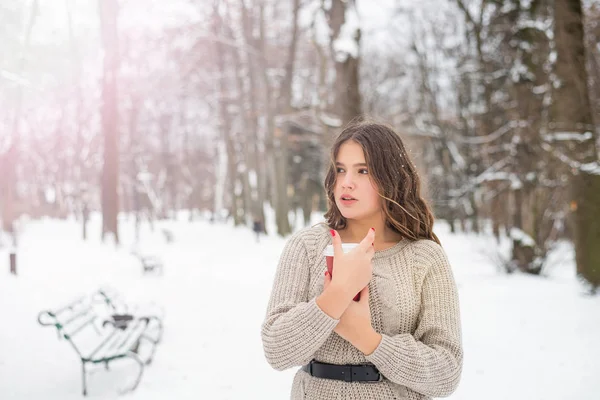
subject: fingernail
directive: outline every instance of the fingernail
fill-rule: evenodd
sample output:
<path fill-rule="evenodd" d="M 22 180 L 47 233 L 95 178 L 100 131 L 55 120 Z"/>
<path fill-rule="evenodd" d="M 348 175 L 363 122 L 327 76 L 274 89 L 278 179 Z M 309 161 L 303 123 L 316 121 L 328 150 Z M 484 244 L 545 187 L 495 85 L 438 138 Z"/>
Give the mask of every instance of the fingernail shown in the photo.
<path fill-rule="evenodd" d="M 335 231 L 334 230 L 330 230 L 330 232 L 333 238 L 334 236 L 335 238 Z"/>
<path fill-rule="evenodd" d="M 371 229 L 375 232 L 375 228 L 372 227 Z"/>

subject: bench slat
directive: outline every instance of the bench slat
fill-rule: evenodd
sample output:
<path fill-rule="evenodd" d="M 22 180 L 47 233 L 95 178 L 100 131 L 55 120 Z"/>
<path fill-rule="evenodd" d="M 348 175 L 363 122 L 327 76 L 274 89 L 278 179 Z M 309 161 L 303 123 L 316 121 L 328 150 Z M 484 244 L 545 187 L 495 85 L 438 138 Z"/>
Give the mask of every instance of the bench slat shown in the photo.
<path fill-rule="evenodd" d="M 95 314 L 90 316 L 84 322 L 75 328 L 67 332 L 67 329 L 63 329 L 64 331 L 63 335 L 65 339 L 69 340 L 75 335 L 82 330 L 91 323 L 93 323 L 96 318 Z"/>
<path fill-rule="evenodd" d="M 126 352 L 133 347 L 135 343 L 145 331 L 147 323 L 142 321 L 138 321 L 138 323 L 133 329 L 130 335 L 125 338 L 120 344 L 117 349 L 120 352 Z"/>
<path fill-rule="evenodd" d="M 87 359 L 98 362 L 124 356 L 129 351 L 144 332 L 146 326 L 146 322 L 139 320 L 132 323 L 124 330 L 115 328 L 107 340 L 103 341 L 101 345 L 90 354 Z"/>
<path fill-rule="evenodd" d="M 88 360 L 91 360 L 96 358 L 100 358 L 102 357 L 97 357 L 97 355 L 101 354 L 102 349 L 109 343 L 114 340 L 115 336 L 119 335 L 116 329 L 106 335 L 106 336 L 95 349 L 90 352 L 89 356 L 85 357 L 87 361 Z"/>
<path fill-rule="evenodd" d="M 70 316 L 67 320 L 63 321 L 59 321 L 63 328 L 70 324 L 78 319 L 87 315 L 91 312 L 91 307 L 86 307 L 86 308 L 82 310 L 77 312 L 73 315 Z"/>

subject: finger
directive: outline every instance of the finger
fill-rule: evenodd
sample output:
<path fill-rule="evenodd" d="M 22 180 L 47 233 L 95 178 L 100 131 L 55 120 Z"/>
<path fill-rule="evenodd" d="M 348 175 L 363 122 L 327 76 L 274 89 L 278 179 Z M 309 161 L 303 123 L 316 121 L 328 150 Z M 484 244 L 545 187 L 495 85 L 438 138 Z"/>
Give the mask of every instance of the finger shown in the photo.
<path fill-rule="evenodd" d="M 338 256 L 342 256 L 343 255 L 342 244 L 341 239 L 338 232 L 337 231 L 332 229 L 330 232 L 332 236 L 332 243 L 334 251 L 334 258 L 338 258 Z"/>
<path fill-rule="evenodd" d="M 368 259 L 372 259 L 375 253 L 375 249 L 374 246 L 372 246 L 367 250 L 366 254 L 368 258 Z"/>
<path fill-rule="evenodd" d="M 324 281 L 324 289 L 327 289 L 331 282 L 331 277 L 327 271 L 325 272 Z"/>
<path fill-rule="evenodd" d="M 375 238 L 375 232 L 374 228 L 370 228 L 367 234 L 363 240 L 361 242 L 359 246 L 360 247 L 365 251 L 367 251 L 373 245 Z"/>
<path fill-rule="evenodd" d="M 366 286 L 362 290 L 361 289 L 359 302 L 361 303 L 366 302 L 368 305 L 369 299 L 369 287 L 368 285 Z"/>

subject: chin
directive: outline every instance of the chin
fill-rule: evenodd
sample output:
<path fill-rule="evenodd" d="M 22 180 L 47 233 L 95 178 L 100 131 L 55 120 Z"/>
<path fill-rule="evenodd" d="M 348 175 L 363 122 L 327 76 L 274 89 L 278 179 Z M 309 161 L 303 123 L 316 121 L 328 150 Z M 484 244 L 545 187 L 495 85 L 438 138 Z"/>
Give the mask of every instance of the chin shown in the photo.
<path fill-rule="evenodd" d="M 354 220 L 361 219 L 362 215 L 363 217 L 362 213 L 352 210 L 344 210 L 340 209 L 340 212 L 343 217 L 348 220 Z"/>

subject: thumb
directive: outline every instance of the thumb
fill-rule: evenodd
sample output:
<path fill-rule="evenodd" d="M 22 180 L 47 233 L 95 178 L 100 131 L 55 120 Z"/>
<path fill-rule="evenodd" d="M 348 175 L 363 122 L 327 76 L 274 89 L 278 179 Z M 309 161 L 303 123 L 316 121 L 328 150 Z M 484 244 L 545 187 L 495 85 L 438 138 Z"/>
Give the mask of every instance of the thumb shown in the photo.
<path fill-rule="evenodd" d="M 343 255 L 342 244 L 341 239 L 338 232 L 337 231 L 332 229 L 330 232 L 332 236 L 332 243 L 334 251 L 334 258 L 338 258 L 338 256 L 342 256 Z"/>
<path fill-rule="evenodd" d="M 374 228 L 370 228 L 367 233 L 363 240 L 361 241 L 360 245 L 365 251 L 369 250 L 372 246 L 374 242 L 375 238 L 375 232 Z"/>

